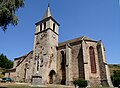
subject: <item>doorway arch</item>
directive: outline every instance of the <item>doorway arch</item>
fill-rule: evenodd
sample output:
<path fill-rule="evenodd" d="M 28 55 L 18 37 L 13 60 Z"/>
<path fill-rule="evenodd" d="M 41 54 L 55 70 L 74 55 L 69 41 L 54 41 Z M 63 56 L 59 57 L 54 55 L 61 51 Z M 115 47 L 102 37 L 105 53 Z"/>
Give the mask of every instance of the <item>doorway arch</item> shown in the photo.
<path fill-rule="evenodd" d="M 49 74 L 49 84 L 53 84 L 55 79 L 56 72 L 53 70 L 51 70 Z"/>

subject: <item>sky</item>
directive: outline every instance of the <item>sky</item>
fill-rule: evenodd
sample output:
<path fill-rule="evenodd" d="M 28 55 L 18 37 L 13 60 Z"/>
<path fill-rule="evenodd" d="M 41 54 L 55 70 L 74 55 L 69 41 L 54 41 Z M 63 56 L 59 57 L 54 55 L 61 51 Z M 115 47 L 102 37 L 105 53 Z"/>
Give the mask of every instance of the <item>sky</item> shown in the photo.
<path fill-rule="evenodd" d="M 120 10 L 119 1 L 117 0 L 25 0 L 25 4 L 24 8 L 20 8 L 16 13 L 19 19 L 19 23 L 16 27 L 9 25 L 9 26 L 6 32 L 1 31 L 0 29 L 0 53 L 2 53 L 6 55 L 10 60 L 14 60 L 14 58 L 16 58 L 26 54 L 32 50 L 33 48 L 34 41 L 35 27 L 35 23 L 41 20 L 47 8 L 48 4 L 48 2 L 50 2 L 50 6 L 52 14 L 52 15 L 56 21 L 60 24 L 59 35 L 59 42 L 61 42 L 72 39 L 82 36 L 86 36 L 92 39 L 97 40 L 102 40 L 103 43 L 106 49 L 106 53 L 107 61 L 110 64 L 120 64 L 120 15 Z"/>

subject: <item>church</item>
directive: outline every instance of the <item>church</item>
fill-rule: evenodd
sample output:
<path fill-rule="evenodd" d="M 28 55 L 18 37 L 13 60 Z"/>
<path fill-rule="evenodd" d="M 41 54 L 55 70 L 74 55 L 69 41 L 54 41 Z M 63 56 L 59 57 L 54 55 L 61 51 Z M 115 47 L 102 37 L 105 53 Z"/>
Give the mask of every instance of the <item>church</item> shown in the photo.
<path fill-rule="evenodd" d="M 88 86 L 112 86 L 111 80 L 110 77 L 109 68 L 106 62 L 105 48 L 101 40 L 99 41 L 94 40 L 89 38 L 85 36 L 81 36 L 81 37 L 70 40 L 60 43 L 58 43 L 59 35 L 59 28 L 60 24 L 55 20 L 51 14 L 50 8 L 49 4 L 47 8 L 47 9 L 41 21 L 38 22 L 34 25 L 36 25 L 36 29 L 34 37 L 34 47 L 32 51 L 31 51 L 27 54 L 20 57 L 14 59 L 14 64 L 13 68 L 9 70 L 7 74 L 5 75 L 12 78 L 17 82 L 23 82 L 30 83 L 33 85 L 41 85 L 52 84 L 69 85 L 69 86 L 73 85 L 73 81 L 79 79 L 87 80 L 88 84 Z"/>

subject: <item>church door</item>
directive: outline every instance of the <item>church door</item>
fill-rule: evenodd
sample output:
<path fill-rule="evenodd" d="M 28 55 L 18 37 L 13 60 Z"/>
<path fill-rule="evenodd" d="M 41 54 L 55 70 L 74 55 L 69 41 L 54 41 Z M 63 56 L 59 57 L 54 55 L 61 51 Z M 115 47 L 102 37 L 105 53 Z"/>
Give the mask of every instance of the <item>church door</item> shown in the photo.
<path fill-rule="evenodd" d="M 49 74 L 49 83 L 52 84 L 54 83 L 55 78 L 55 74 L 56 74 L 54 70 L 51 70 Z"/>

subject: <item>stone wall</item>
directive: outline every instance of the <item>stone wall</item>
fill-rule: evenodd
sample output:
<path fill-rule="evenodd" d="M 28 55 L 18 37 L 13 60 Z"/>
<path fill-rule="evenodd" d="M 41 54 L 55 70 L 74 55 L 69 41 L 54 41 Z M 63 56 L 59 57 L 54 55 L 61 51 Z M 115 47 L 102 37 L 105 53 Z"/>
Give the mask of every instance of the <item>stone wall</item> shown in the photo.
<path fill-rule="evenodd" d="M 33 53 L 31 51 L 30 53 L 25 56 L 27 57 L 22 58 L 21 56 L 21 60 L 22 59 L 20 63 L 19 61 L 19 63 L 16 67 L 16 75 L 15 79 L 17 79 L 14 81 L 21 82 L 30 82 L 31 81 L 31 77 L 32 73 L 31 71 L 32 71 L 30 67 L 32 67 L 30 65 Z M 26 81 L 26 78 L 30 78 L 28 79 Z"/>
<path fill-rule="evenodd" d="M 69 72 L 71 72 L 70 75 L 66 73 L 66 82 L 68 78 L 70 82 L 70 79 L 74 80 L 79 79 L 83 79 L 88 80 L 89 84 L 89 86 L 96 86 L 101 85 L 100 72 L 100 68 L 101 66 L 99 62 L 97 47 L 97 42 L 93 41 L 84 41 L 84 45 L 82 42 L 83 41 L 75 41 L 77 42 L 69 43 L 71 49 L 72 58 L 71 61 L 73 63 L 70 63 L 68 59 L 69 59 L 71 58 L 67 58 L 68 57 L 70 57 L 66 55 L 66 61 L 65 65 L 66 67 L 66 71 L 67 73 L 69 67 Z M 66 46 L 68 43 L 67 41 L 66 43 L 63 43 L 66 45 L 59 45 L 58 50 L 57 68 L 57 72 L 60 72 L 57 75 L 58 78 L 56 78 L 60 80 L 58 80 L 59 84 L 62 79 L 62 70 L 61 66 L 62 58 L 61 51 L 63 51 L 65 53 L 69 52 L 67 48 L 66 50 Z M 94 48 L 95 58 L 96 72 L 94 73 L 91 72 L 91 65 L 90 61 L 89 48 L 91 45 Z M 103 62 L 102 59 L 101 62 Z"/>
<path fill-rule="evenodd" d="M 83 60 L 83 55 L 82 48 L 81 44 L 73 46 L 72 47 L 72 60 L 73 64 L 72 62 L 73 67 L 72 71 L 73 69 L 73 78 L 74 80 L 80 78 L 80 79 L 84 79 L 84 68 L 83 63 L 84 65 Z"/>
<path fill-rule="evenodd" d="M 91 42 L 87 41 L 85 42 L 86 44 L 86 56 L 88 64 L 87 63 L 88 67 L 89 68 L 86 68 L 89 74 L 88 73 L 89 77 L 89 81 L 88 79 L 89 82 L 89 85 L 92 86 L 96 86 L 101 85 L 100 78 L 100 73 L 99 62 L 97 50 L 97 42 Z M 94 73 L 91 72 L 91 65 L 90 61 L 89 48 L 91 45 L 94 49 L 95 57 L 96 68 L 96 72 Z"/>

